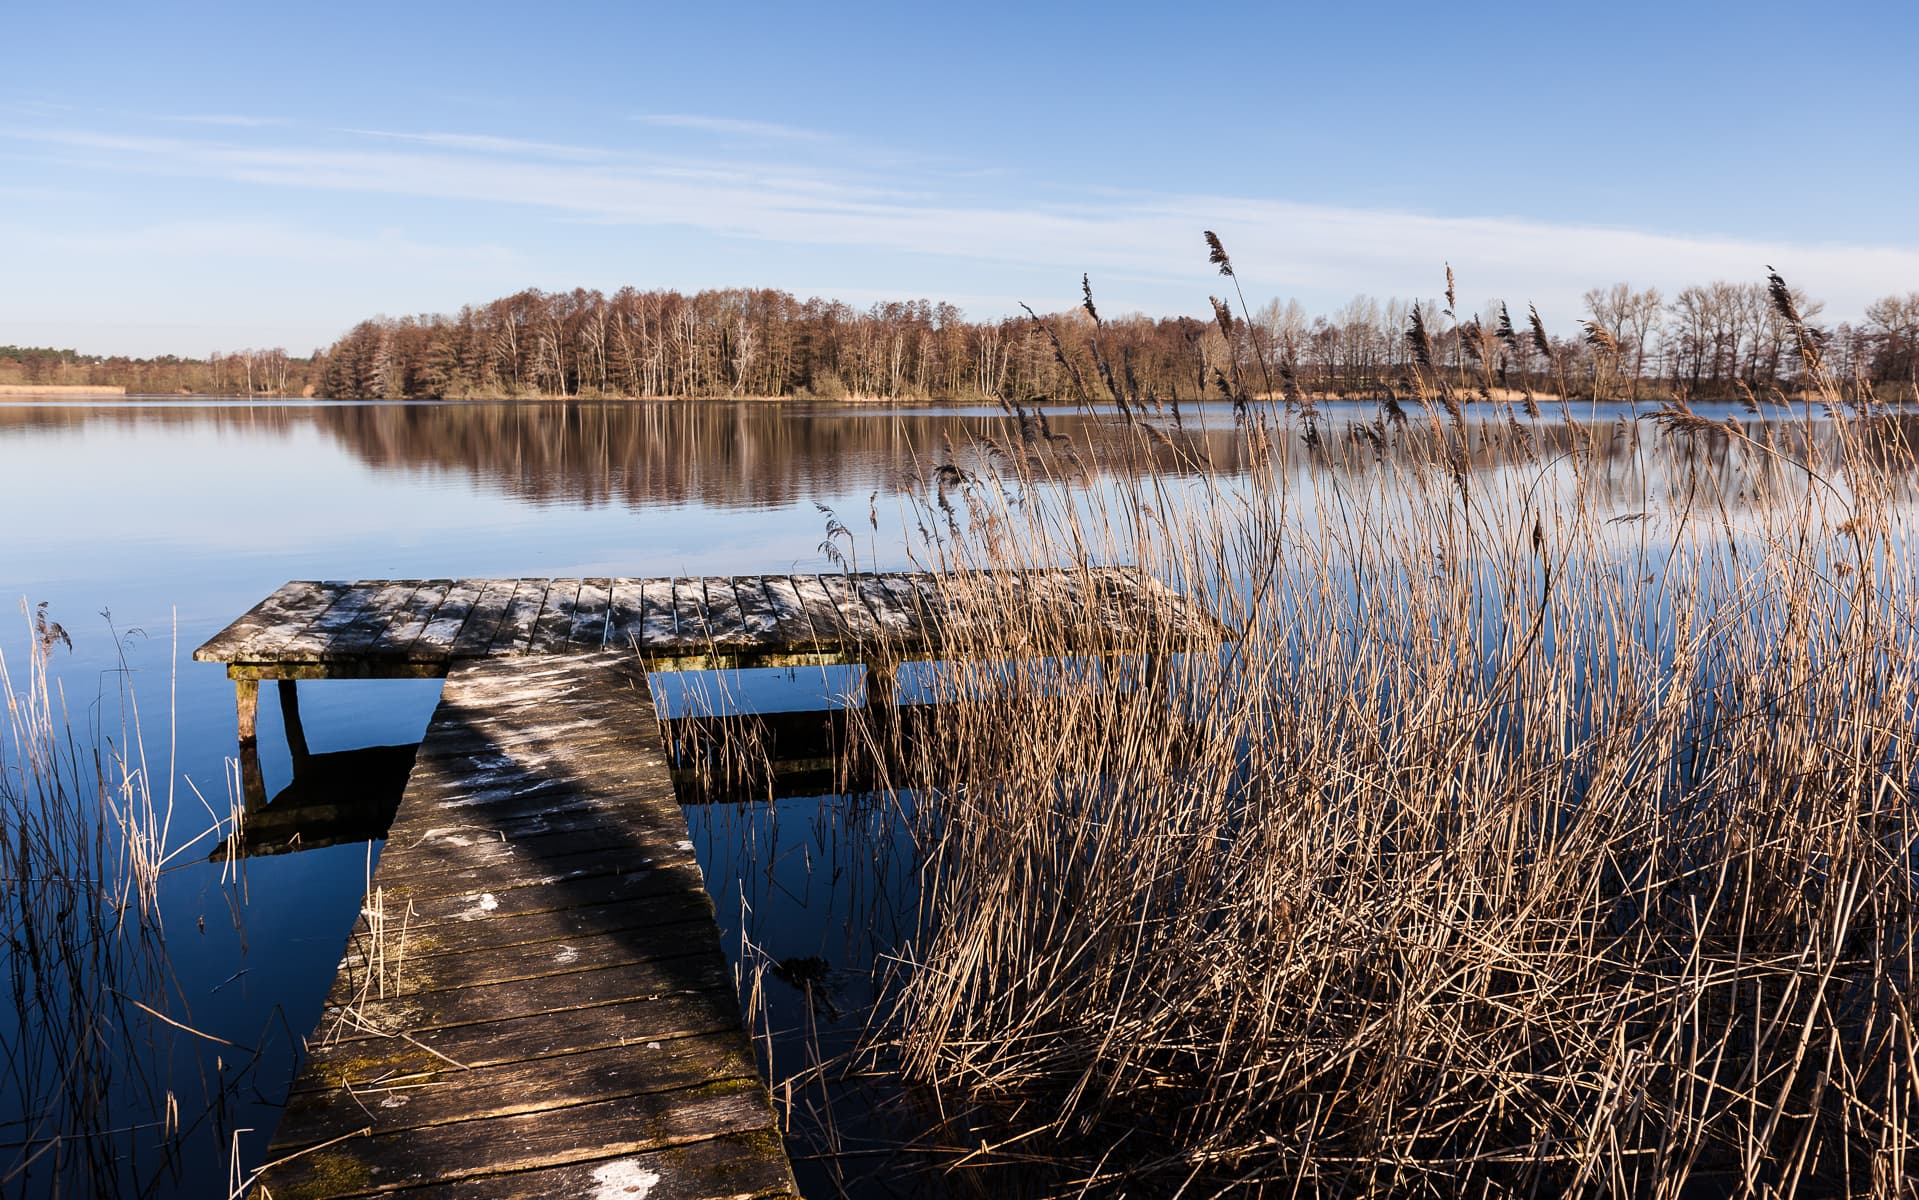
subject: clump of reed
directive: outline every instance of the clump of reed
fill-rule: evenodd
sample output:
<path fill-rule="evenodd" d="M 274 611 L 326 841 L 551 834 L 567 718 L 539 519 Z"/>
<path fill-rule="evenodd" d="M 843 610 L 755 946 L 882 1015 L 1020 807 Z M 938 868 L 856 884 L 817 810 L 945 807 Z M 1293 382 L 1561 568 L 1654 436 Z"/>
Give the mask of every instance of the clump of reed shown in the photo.
<path fill-rule="evenodd" d="M 167 1014 L 174 986 L 166 958 L 159 900 L 161 872 L 185 849 L 236 825 L 238 807 L 223 817 L 209 809 L 210 830 L 169 850 L 173 805 L 171 767 L 158 785 L 148 762 L 137 706 L 122 663 L 118 729 L 104 725 L 116 707 L 103 695 L 91 728 L 75 725 L 58 679 L 54 656 L 72 650 L 72 638 L 42 605 L 26 608 L 29 617 L 24 677 L 0 654 L 0 684 L 8 715 L 0 730 L 0 968 L 5 988 L 0 1030 L 0 1192 L 9 1195 L 148 1195 L 178 1183 L 182 1135 L 203 1124 L 219 1125 L 224 1097 L 217 1085 L 205 1106 L 182 1103 L 183 1081 L 167 1074 L 175 1034 L 240 1050 Z"/>
<path fill-rule="evenodd" d="M 1136 467 L 1090 486 L 1046 472 L 1046 455 L 1006 452 L 998 476 L 945 477 L 920 520 L 950 661 L 924 684 L 945 714 L 942 736 L 897 740 L 881 758 L 913 783 L 925 854 L 920 926 L 874 1034 L 938 1111 L 966 1128 L 964 1165 L 1050 1161 L 1041 1190 L 1372 1195 L 1906 1195 L 1914 1188 L 1919 1131 L 1919 1042 L 1914 1026 L 1919 661 L 1912 444 L 1900 419 L 1823 376 L 1811 354 L 1805 421 L 1711 421 L 1675 404 L 1652 427 L 1569 423 L 1556 432 L 1500 406 L 1473 418 L 1430 387 L 1339 432 L 1327 415 L 1239 404 L 1248 468 L 1230 476 L 1181 451 L 1180 433 L 1136 412 L 1081 456 L 1128 454 Z M 1173 622 L 1126 619 L 1094 568 L 1126 563 L 1206 607 L 1229 632 L 1213 647 Z M 897 726 L 874 714 L 865 737 L 885 743 Z"/>

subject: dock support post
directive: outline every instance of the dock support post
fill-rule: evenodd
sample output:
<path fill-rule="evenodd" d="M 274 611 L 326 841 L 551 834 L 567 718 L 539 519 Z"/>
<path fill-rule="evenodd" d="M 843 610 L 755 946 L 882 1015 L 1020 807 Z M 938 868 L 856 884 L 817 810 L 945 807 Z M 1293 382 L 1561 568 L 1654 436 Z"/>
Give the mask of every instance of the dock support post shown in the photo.
<path fill-rule="evenodd" d="M 899 743 L 897 686 L 894 663 L 869 660 L 864 663 L 863 700 L 867 718 L 874 730 L 885 762 L 895 766 L 903 757 Z"/>
<path fill-rule="evenodd" d="M 254 745 L 257 741 L 258 681 L 250 679 L 235 680 L 238 739 L 242 746 Z"/>

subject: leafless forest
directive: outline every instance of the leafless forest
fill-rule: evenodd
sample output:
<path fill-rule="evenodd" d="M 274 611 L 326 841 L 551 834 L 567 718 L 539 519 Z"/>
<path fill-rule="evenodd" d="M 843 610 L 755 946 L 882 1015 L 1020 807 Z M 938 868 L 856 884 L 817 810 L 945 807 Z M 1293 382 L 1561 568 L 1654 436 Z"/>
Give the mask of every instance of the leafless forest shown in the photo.
<path fill-rule="evenodd" d="M 309 395 L 346 399 L 577 397 L 790 397 L 844 400 L 1046 399 L 1076 394 L 1070 373 L 1080 369 L 1095 394 L 1112 390 L 1092 369 L 1091 318 L 1082 310 L 1050 317 L 970 321 L 953 305 L 920 300 L 864 308 L 772 290 L 642 291 L 628 287 L 611 294 L 528 290 L 451 314 L 368 319 L 304 360 L 277 349 L 146 360 L 89 356 L 69 351 L 0 347 L 0 383 L 119 384 L 134 392 Z M 1180 402 L 1218 394 L 1239 368 L 1259 360 L 1279 365 L 1286 385 L 1316 396 L 1367 396 L 1400 386 L 1422 352 L 1461 387 L 1612 399 L 1684 396 L 1702 400 L 1792 390 L 1800 383 L 1789 336 L 1759 284 L 1718 282 L 1666 294 L 1621 283 L 1587 292 L 1580 325 L 1552 330 L 1525 306 L 1494 301 L 1474 312 L 1443 297 L 1419 302 L 1359 296 L 1332 313 L 1310 314 L 1297 300 L 1269 301 L 1248 319 L 1222 301 L 1205 317 L 1107 319 L 1101 335 L 1129 393 Z M 1919 365 L 1919 291 L 1872 302 L 1861 320 L 1819 328 L 1826 362 L 1836 376 L 1871 383 L 1887 399 L 1911 394 Z M 1800 310 L 1817 322 L 1821 303 L 1799 295 Z"/>

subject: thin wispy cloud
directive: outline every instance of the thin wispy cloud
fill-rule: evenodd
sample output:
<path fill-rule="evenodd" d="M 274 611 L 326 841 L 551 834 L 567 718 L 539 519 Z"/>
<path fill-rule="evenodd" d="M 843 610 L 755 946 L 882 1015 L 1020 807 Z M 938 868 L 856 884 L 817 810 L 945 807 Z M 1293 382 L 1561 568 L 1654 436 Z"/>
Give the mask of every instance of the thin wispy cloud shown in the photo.
<path fill-rule="evenodd" d="M 664 158 L 475 135 L 360 131 L 361 145 L 261 144 L 34 127 L 0 128 L 0 140 L 41 142 L 84 154 L 99 169 L 190 177 L 281 189 L 424 198 L 462 205 L 503 205 L 568 223 L 589 222 L 800 246 L 845 247 L 877 252 L 890 278 L 855 281 L 875 291 L 939 295 L 953 259 L 984 265 L 971 278 L 1002 269 L 1026 279 L 1058 272 L 1066 294 L 1083 270 L 1116 302 L 1163 312 L 1195 309 L 1211 285 L 1198 231 L 1216 228 L 1227 240 L 1244 279 L 1262 295 L 1296 296 L 1322 306 L 1358 293 L 1415 296 L 1438 293 L 1446 260 L 1457 270 L 1463 298 L 1534 301 L 1558 322 L 1578 317 L 1583 289 L 1622 280 L 1669 289 L 1716 279 L 1754 280 L 1773 263 L 1794 283 L 1827 300 L 1832 317 L 1857 316 L 1869 301 L 1919 279 L 1919 247 L 1772 241 L 1545 221 L 1523 217 L 1435 214 L 1218 195 L 1115 191 L 1062 193 L 1031 186 L 955 194 L 932 172 L 872 172 L 824 163 L 782 163 L 746 153 Z M 536 242 L 539 230 L 516 218 L 516 241 Z M 1033 199 L 1064 194 L 1071 203 Z"/>
<path fill-rule="evenodd" d="M 253 115 L 214 113 L 194 114 L 159 114 L 156 119 L 166 122 L 206 126 L 236 128 L 267 128 L 285 126 L 291 124 L 287 119 L 278 117 Z"/>
<path fill-rule="evenodd" d="M 373 231 L 361 236 L 343 236 L 271 221 L 188 220 L 151 223 L 122 229 L 80 232 L 31 231 L 9 223 L 0 223 L 0 241 L 32 235 L 43 249 L 69 255 L 125 261 L 128 257 L 185 259 L 203 263 L 218 260 L 322 264 L 399 264 L 437 268 L 490 268 L 525 264 L 524 256 L 496 244 L 454 244 L 423 241 L 396 230 Z"/>
<path fill-rule="evenodd" d="M 607 160 L 613 153 L 600 148 L 495 136 L 441 132 L 414 132 L 356 128 L 342 128 L 335 132 L 357 136 L 462 151 L 499 155 L 529 155 L 538 157 L 586 161 Z"/>
<path fill-rule="evenodd" d="M 682 129 L 740 138 L 770 141 L 806 142 L 827 142 L 837 140 L 835 136 L 826 132 L 761 121 L 692 114 L 642 114 L 634 119 L 655 127 Z"/>

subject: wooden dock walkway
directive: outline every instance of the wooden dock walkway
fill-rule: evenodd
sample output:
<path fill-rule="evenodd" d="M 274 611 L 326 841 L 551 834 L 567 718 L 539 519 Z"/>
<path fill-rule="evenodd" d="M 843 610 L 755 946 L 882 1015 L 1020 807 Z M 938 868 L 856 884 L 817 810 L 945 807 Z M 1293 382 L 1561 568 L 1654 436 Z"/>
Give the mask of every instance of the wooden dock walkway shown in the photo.
<path fill-rule="evenodd" d="M 934 656 L 964 640 L 970 622 L 1001 619 L 998 601 L 956 602 L 924 576 L 886 574 L 717 578 L 295 582 L 282 587 L 195 652 L 196 660 L 225 662 L 237 685 L 241 742 L 250 755 L 259 681 L 277 678 L 299 759 L 296 680 L 445 676 L 444 692 L 412 765 L 369 893 L 275 1138 L 257 1196 L 286 1200 L 400 1193 L 408 1197 L 650 1196 L 655 1200 L 798 1195 L 771 1099 L 759 1076 L 645 680 L 647 670 Z M 1149 627 L 1198 642 L 1218 641 L 1219 627 L 1186 599 L 1131 571 L 1028 573 L 998 582 L 1033 603 L 1085 605 L 1114 634 Z"/>
<path fill-rule="evenodd" d="M 659 1197 L 796 1195 L 772 1103 L 759 1077 L 684 817 L 677 806 L 642 669 L 630 651 L 531 662 L 486 658 L 455 666 L 419 752 L 364 909 L 268 1156 L 295 1156 L 260 1181 L 276 1199 L 371 1195 L 509 1197 L 647 1194 Z"/>

